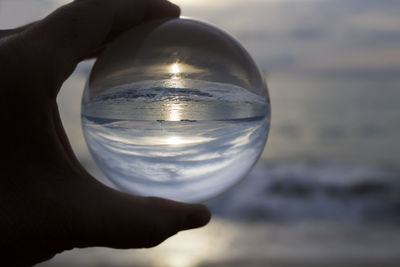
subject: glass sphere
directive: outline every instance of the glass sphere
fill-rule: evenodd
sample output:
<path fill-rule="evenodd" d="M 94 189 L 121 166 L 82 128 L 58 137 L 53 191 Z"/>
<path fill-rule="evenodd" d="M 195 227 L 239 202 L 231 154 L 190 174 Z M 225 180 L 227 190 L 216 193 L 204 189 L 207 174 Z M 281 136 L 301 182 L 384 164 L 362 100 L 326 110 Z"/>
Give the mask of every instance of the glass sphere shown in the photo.
<path fill-rule="evenodd" d="M 187 202 L 200 202 L 213 198 L 239 182 L 250 170 L 262 153 L 268 135 L 270 119 L 270 104 L 267 87 L 261 72 L 244 48 L 230 36 L 217 28 L 196 20 L 180 18 L 149 23 L 133 28 L 113 42 L 99 57 L 92 70 L 83 94 L 82 109 L 82 122 L 85 139 L 92 156 L 105 175 L 121 190 L 133 194 L 148 196 L 157 196 Z"/>

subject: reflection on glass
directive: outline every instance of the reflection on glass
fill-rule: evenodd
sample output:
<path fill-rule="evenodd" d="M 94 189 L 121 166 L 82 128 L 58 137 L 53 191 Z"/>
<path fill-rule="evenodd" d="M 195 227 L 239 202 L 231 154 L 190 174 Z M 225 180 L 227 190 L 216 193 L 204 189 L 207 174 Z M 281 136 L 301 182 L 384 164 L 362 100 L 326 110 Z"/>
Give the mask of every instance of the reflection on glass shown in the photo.
<path fill-rule="evenodd" d="M 185 142 L 181 137 L 177 136 L 172 136 L 174 137 L 169 137 L 166 139 L 166 143 L 169 145 L 177 145 L 184 144 Z M 188 142 L 190 143 L 190 139 Z"/>
<path fill-rule="evenodd" d="M 167 105 L 167 111 L 168 116 L 167 120 L 172 121 L 179 121 L 183 118 L 181 116 L 182 104 L 178 103 L 173 103 L 169 105 Z"/>

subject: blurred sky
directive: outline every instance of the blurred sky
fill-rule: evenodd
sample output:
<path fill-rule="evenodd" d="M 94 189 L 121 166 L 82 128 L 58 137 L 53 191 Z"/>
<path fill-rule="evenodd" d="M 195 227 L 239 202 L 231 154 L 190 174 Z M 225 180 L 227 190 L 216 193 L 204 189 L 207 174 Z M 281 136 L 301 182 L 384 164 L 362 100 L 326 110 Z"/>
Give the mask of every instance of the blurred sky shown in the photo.
<path fill-rule="evenodd" d="M 400 69 L 400 55 L 399 51 L 400 33 L 400 1 L 396 0 L 251 0 L 244 1 L 233 0 L 176 0 L 172 2 L 181 6 L 183 15 L 196 17 L 208 21 L 229 32 L 242 42 L 255 58 L 259 65 L 271 72 L 278 71 L 338 72 L 343 73 L 367 71 L 388 75 L 394 73 L 398 74 Z M 40 18 L 54 8 L 69 1 L 63 0 L 37 0 L 33 1 L 19 0 L 0 0 L 0 27 L 13 27 Z"/>
<path fill-rule="evenodd" d="M 260 65 L 267 68 L 269 72 L 279 71 L 338 72 L 342 73 L 367 71 L 386 72 L 398 72 L 400 68 L 400 55 L 399 51 L 400 35 L 400 1 L 392 0 L 263 0 L 237 1 L 228 0 L 212 1 L 182 1 L 175 1 L 184 5 L 184 14 L 193 15 L 201 14 L 204 19 L 208 20 L 229 31 L 245 44 Z"/>
<path fill-rule="evenodd" d="M 314 160 L 319 159 L 330 161 L 353 161 L 370 164 L 380 164 L 399 165 L 400 145 L 396 138 L 400 135 L 400 108 L 397 103 L 400 96 L 400 0 L 200 0 L 174 0 L 182 8 L 182 15 L 201 19 L 209 22 L 226 31 L 238 39 L 250 53 L 266 75 L 272 101 L 272 125 L 267 147 L 262 157 L 266 162 L 276 159 Z M 88 157 L 80 131 L 79 114 L 81 93 L 91 64 L 83 64 L 65 85 L 58 98 L 64 123 L 73 146 L 81 159 Z M 68 0 L 0 0 L 0 27 L 5 28 L 21 25 L 42 17 Z"/>

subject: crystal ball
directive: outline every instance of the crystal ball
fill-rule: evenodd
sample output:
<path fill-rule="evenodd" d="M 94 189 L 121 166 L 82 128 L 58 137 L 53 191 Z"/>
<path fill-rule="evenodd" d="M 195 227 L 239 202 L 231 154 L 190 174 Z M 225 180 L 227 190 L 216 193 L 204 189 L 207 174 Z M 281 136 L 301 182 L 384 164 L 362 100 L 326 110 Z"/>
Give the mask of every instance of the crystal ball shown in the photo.
<path fill-rule="evenodd" d="M 267 139 L 270 121 L 270 102 L 266 84 L 261 72 L 246 50 L 233 38 L 219 29 L 206 23 L 191 19 L 181 18 L 161 21 L 153 21 L 133 28 L 116 39 L 100 56 L 92 68 L 82 99 L 82 122 L 85 139 L 94 160 L 107 177 L 122 191 L 137 195 L 162 197 L 185 202 L 202 202 L 213 198 L 235 185 L 246 176 L 261 155 Z"/>

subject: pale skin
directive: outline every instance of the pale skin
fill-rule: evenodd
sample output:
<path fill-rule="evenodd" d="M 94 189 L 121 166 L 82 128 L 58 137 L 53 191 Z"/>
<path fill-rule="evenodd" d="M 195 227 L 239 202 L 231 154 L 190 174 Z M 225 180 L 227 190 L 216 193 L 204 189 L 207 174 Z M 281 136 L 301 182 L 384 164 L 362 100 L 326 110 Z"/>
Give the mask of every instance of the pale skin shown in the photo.
<path fill-rule="evenodd" d="M 2 172 L 0 179 L 0 247 L 1 262 L 7 266 L 18 266 L 31 265 L 51 258 L 56 254 L 68 249 L 98 246 L 117 248 L 147 248 L 155 246 L 179 231 L 204 226 L 210 219 L 210 213 L 204 205 L 181 203 L 158 198 L 133 196 L 112 189 L 101 184 L 80 165 L 71 148 L 61 122 L 56 101 L 57 95 L 63 83 L 71 74 L 80 61 L 97 55 L 110 41 L 124 31 L 147 20 L 179 16 L 180 8 L 164 0 L 78 0 L 60 8 L 42 20 L 17 29 L 0 31 L 0 115 L 2 126 L 1 136 Z"/>

